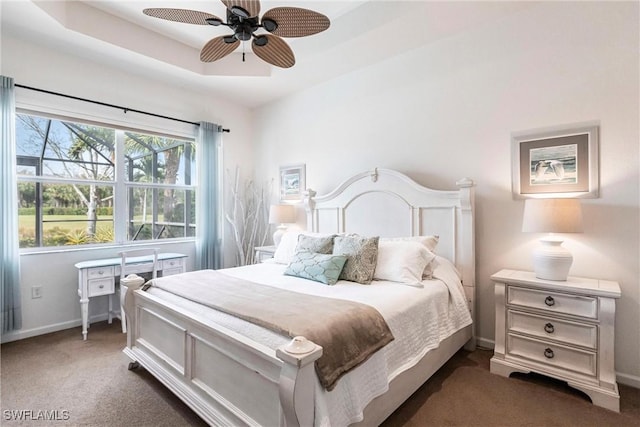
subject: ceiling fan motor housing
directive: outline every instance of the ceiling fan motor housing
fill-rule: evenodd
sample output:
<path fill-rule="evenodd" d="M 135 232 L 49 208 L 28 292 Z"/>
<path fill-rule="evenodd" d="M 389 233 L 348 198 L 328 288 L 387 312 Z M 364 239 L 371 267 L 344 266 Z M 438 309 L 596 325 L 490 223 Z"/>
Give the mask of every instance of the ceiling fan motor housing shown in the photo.
<path fill-rule="evenodd" d="M 234 32 L 234 37 L 240 41 L 247 41 L 251 39 L 254 34 L 253 33 L 260 28 L 257 17 L 245 17 L 237 12 L 235 7 L 233 10 L 227 10 L 228 25 Z"/>

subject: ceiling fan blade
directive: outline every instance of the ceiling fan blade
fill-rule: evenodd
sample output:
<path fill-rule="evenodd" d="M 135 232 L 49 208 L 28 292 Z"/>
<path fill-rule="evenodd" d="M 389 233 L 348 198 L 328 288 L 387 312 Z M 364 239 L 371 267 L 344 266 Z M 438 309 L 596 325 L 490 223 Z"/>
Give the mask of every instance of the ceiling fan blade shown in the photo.
<path fill-rule="evenodd" d="M 311 10 L 294 7 L 277 7 L 267 11 L 263 16 L 262 21 L 271 20 L 277 23 L 277 28 L 270 33 L 282 37 L 300 37 L 312 35 L 326 30 L 330 25 L 330 21 L 325 15 Z"/>
<path fill-rule="evenodd" d="M 228 36 L 219 36 L 209 41 L 201 50 L 200 58 L 202 62 L 212 62 L 220 59 L 226 56 L 235 50 L 240 44 L 239 40 L 235 40 L 231 43 L 227 43 L 224 39 L 231 40 Z"/>
<path fill-rule="evenodd" d="M 167 20 L 177 22 L 201 25 L 209 25 L 205 19 L 214 19 L 221 20 L 217 16 L 207 13 L 193 10 L 166 8 L 148 8 L 143 10 L 143 14 L 153 17 Z"/>
<path fill-rule="evenodd" d="M 221 0 L 230 11 L 235 7 L 241 8 L 248 13 L 248 17 L 254 17 L 258 15 L 260 11 L 260 0 Z"/>
<path fill-rule="evenodd" d="M 261 59 L 273 65 L 283 68 L 291 68 L 295 63 L 295 57 L 289 45 L 282 38 L 269 34 L 259 35 L 260 38 L 267 38 L 267 43 L 261 46 L 256 40 L 258 38 L 254 38 L 252 44 L 252 50 Z"/>

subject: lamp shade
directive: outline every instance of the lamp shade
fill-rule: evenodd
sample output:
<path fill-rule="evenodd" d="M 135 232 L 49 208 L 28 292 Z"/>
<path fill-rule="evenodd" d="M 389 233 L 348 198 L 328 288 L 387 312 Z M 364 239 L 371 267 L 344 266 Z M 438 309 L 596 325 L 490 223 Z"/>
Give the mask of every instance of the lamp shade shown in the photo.
<path fill-rule="evenodd" d="M 526 199 L 523 218 L 522 231 L 527 232 L 571 233 L 577 233 L 582 232 L 582 215 L 580 201 L 579 199 Z"/>
<path fill-rule="evenodd" d="M 292 223 L 296 222 L 295 213 L 295 209 L 293 205 L 271 205 L 269 213 L 269 223 L 274 224 L 279 224 Z"/>
<path fill-rule="evenodd" d="M 582 217 L 580 199 L 526 199 L 525 203 L 522 230 L 524 232 L 565 233 L 573 233 L 582 232 Z M 540 246 L 533 251 L 532 256 L 534 271 L 537 278 L 548 280 L 562 281 L 566 280 L 573 261 L 573 256 L 567 249 L 562 246 L 562 239 L 554 236 L 540 239 Z"/>
<path fill-rule="evenodd" d="M 278 246 L 287 228 L 284 224 L 296 222 L 296 216 L 295 207 L 292 205 L 282 205 L 271 205 L 269 213 L 269 223 L 274 224 L 279 224 L 273 236 L 274 246 Z"/>

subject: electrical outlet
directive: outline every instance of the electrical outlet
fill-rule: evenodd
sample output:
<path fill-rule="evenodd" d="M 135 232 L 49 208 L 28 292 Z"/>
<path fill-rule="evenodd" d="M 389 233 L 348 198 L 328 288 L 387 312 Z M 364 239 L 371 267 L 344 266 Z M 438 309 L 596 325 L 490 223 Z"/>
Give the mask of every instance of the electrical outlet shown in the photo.
<path fill-rule="evenodd" d="M 42 286 L 32 286 L 31 290 L 32 292 L 32 299 L 41 298 L 42 296 Z"/>

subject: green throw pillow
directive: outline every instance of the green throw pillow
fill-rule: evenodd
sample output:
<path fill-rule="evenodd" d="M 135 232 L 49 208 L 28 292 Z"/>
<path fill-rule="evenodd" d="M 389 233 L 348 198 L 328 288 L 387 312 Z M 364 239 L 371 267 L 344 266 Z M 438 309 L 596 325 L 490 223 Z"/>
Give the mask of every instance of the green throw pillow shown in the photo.
<path fill-rule="evenodd" d="M 337 281 L 347 259 L 347 256 L 315 253 L 308 251 L 297 251 L 283 274 L 308 279 L 330 285 L 334 285 Z"/>

